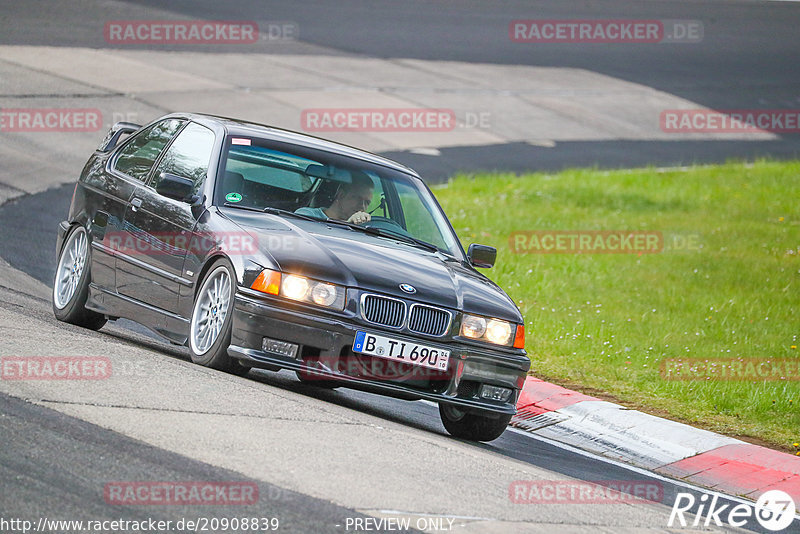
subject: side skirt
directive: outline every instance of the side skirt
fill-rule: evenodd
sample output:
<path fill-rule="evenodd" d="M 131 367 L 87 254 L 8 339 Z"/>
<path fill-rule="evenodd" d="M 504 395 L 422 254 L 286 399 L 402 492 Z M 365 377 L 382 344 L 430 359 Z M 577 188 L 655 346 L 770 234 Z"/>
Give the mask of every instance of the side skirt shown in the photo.
<path fill-rule="evenodd" d="M 91 283 L 86 304 L 86 308 L 105 315 L 111 318 L 119 317 L 128 319 L 149 328 L 169 341 L 176 344 L 185 345 L 188 339 L 190 323 L 188 319 L 121 294 L 105 290 Z"/>

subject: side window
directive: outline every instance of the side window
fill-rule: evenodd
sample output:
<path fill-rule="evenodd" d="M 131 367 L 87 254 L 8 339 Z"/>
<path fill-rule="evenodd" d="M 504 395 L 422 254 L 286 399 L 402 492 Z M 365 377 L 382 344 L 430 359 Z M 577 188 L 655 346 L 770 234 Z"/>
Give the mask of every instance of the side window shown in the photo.
<path fill-rule="evenodd" d="M 184 121 L 177 119 L 167 119 L 152 126 L 141 132 L 128 142 L 120 152 L 113 167 L 118 171 L 140 180 L 144 181 L 158 156 L 164 147 L 180 128 Z"/>
<path fill-rule="evenodd" d="M 165 172 L 193 180 L 195 193 L 199 190 L 206 179 L 214 146 L 215 136 L 211 130 L 195 123 L 190 123 L 181 132 L 165 153 L 154 174 L 154 181 L 152 185 L 156 187 L 160 179 L 160 175 Z"/>

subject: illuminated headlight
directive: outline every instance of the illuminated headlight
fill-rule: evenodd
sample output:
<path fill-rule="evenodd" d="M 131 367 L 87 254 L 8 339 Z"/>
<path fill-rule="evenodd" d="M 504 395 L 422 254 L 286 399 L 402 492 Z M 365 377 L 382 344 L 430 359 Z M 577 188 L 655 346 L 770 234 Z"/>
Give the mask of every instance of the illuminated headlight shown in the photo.
<path fill-rule="evenodd" d="M 488 319 L 483 317 L 464 314 L 462 321 L 460 335 L 464 337 L 486 341 L 494 344 L 508 346 L 512 344 L 513 338 L 514 327 L 511 323 L 497 319 Z"/>
<path fill-rule="evenodd" d="M 512 330 L 511 324 L 507 322 L 493 319 L 488 321 L 485 336 L 487 340 L 493 343 L 501 345 L 505 345 L 509 344 Z"/>
<path fill-rule="evenodd" d="M 309 292 L 309 280 L 303 277 L 295 275 L 287 275 L 283 277 L 283 281 L 281 285 L 281 294 L 286 297 L 295 300 L 305 300 Z"/>
<path fill-rule="evenodd" d="M 251 286 L 251 288 L 268 294 L 277 295 L 294 300 L 342 310 L 345 304 L 345 288 L 332 284 L 314 280 L 298 275 L 282 273 L 265 269 L 258 276 Z"/>

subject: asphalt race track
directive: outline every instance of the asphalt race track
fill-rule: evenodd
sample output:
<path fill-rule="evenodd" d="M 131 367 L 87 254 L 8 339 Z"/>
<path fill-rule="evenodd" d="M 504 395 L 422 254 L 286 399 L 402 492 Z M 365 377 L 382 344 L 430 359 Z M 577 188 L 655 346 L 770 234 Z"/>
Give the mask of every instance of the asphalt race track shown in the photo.
<path fill-rule="evenodd" d="M 800 18 L 796 3 L 772 1 L 681 1 L 643 2 L 616 0 L 609 2 L 503 2 L 501 7 L 490 2 L 428 2 L 417 0 L 405 2 L 304 2 L 301 8 L 291 3 L 237 1 L 221 3 L 208 0 L 169 1 L 168 18 L 229 19 L 234 12 L 242 20 L 257 20 L 262 26 L 278 20 L 296 23 L 299 39 L 272 45 L 269 54 L 369 57 L 391 60 L 406 58 L 428 61 L 455 61 L 480 64 L 529 66 L 587 70 L 666 93 L 713 110 L 795 108 L 800 104 L 796 90 L 800 83 L 800 71 L 796 67 L 796 52 L 800 47 L 800 36 L 796 30 Z M 409 165 L 433 180 L 440 180 L 457 170 L 500 169 L 513 171 L 548 170 L 595 165 L 612 168 L 650 165 L 665 166 L 765 157 L 786 158 L 798 155 L 800 139 L 796 132 L 748 142 L 723 137 L 699 139 L 669 138 L 643 140 L 639 138 L 563 139 L 552 148 L 515 142 L 447 148 L 434 157 L 403 150 L 380 150 L 387 155 Z M 702 21 L 704 36 L 701 43 L 637 45 L 613 44 L 531 44 L 510 42 L 507 23 L 515 19 L 673 19 Z M 18 3 L 8 10 L 14 13 L 0 21 L 0 44 L 103 48 L 109 46 L 84 14 L 91 11 L 93 20 L 156 18 L 140 16 L 148 9 L 162 8 L 162 1 L 87 4 L 86 11 L 69 9 L 60 1 L 52 10 L 61 23 L 37 24 L 38 2 Z M 203 48 L 209 53 L 230 51 L 220 45 Z M 261 53 L 264 46 L 241 47 L 243 52 Z M 181 50 L 179 45 L 159 45 L 158 50 Z M 457 94 L 464 89 L 455 83 L 450 89 Z M 129 45 L 125 49 L 146 49 L 146 45 Z M 380 72 L 371 82 L 382 85 Z M 349 72 L 341 70 L 341 80 L 348 80 Z M 566 92 L 585 88 L 567 85 Z M 522 115 L 518 121 L 536 120 Z M 403 80 L 393 80 L 387 90 Z M 475 111 L 487 108 L 477 103 Z M 504 128 L 501 120 L 493 128 Z M 13 24 L 18 17 L 26 23 Z"/>
<path fill-rule="evenodd" d="M 296 129 L 300 108 L 343 106 L 451 106 L 459 117 L 482 112 L 492 119 L 485 128 L 459 130 L 452 135 L 344 133 L 329 137 L 376 151 L 414 167 L 433 183 L 459 170 L 554 170 L 569 167 L 671 166 L 731 159 L 794 158 L 800 153 L 798 133 L 708 134 L 669 135 L 657 129 L 658 110 L 676 106 L 710 109 L 799 109 L 800 4 L 792 2 L 673 1 L 547 2 L 323 2 L 104 1 L 0 2 L 0 108 L 95 107 L 103 111 L 107 125 L 126 116 L 145 123 L 169 111 L 209 111 L 241 116 L 251 110 L 257 119 Z M 97 333 L 56 322 L 50 304 L 57 224 L 66 217 L 75 178 L 104 133 L 0 132 L 0 356 L 107 356 L 116 370 L 110 379 L 90 382 L 0 381 L 0 532 L 19 532 L 1 523 L 8 519 L 143 520 L 219 519 L 237 517 L 278 518 L 281 532 L 398 531 L 379 518 L 410 518 L 412 526 L 428 532 L 673 532 L 666 525 L 678 492 L 700 495 L 698 489 L 512 430 L 487 445 L 450 439 L 431 403 L 402 401 L 354 391 L 317 389 L 300 383 L 292 373 L 252 372 L 244 379 L 191 365 L 185 348 L 172 346 L 130 322 L 110 323 Z M 702 43 L 635 45 L 526 44 L 509 41 L 510 20 L 531 19 L 601 18 L 698 20 L 704 24 Z M 256 20 L 262 28 L 275 21 L 289 21 L 300 31 L 296 39 L 236 48 L 217 45 L 189 49 L 176 45 L 108 45 L 101 33 L 105 20 L 164 19 Z M 258 487 L 257 501 L 243 505 L 126 506 L 107 502 L 104 487 L 126 481 L 211 481 L 251 483 Z M 612 481 L 652 483 L 664 490 L 657 503 L 517 504 L 509 497 L 510 484 L 519 481 Z M 720 496 L 720 504 L 742 502 L 734 496 Z"/>

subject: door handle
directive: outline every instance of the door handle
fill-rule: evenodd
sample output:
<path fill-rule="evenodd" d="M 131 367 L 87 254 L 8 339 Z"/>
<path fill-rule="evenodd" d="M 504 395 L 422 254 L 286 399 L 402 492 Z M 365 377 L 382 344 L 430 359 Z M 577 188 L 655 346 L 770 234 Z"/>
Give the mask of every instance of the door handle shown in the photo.
<path fill-rule="evenodd" d="M 142 204 L 142 199 L 140 198 L 136 197 L 131 200 L 131 209 L 134 213 L 135 212 L 140 208 Z"/>

